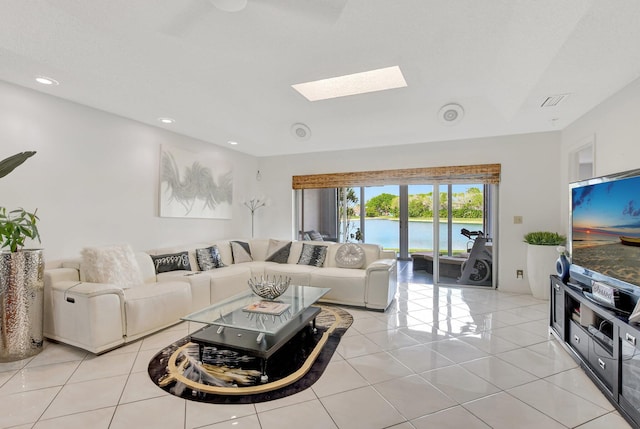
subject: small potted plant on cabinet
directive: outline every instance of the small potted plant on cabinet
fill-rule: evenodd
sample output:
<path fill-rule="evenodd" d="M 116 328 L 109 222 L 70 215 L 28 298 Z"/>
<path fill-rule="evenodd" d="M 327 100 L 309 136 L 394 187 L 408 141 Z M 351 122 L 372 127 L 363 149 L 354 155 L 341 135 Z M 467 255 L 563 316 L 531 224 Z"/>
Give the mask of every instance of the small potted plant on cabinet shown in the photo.
<path fill-rule="evenodd" d="M 549 299 L 550 284 L 549 275 L 555 273 L 555 263 L 558 257 L 558 252 L 557 247 L 564 245 L 566 241 L 566 237 L 554 232 L 539 231 L 525 234 L 524 240 L 527 245 L 527 277 L 532 294 L 535 298 L 542 299 Z"/>
<path fill-rule="evenodd" d="M 41 240 L 37 225 L 38 218 L 35 212 L 31 213 L 21 208 L 9 211 L 4 206 L 0 209 L 0 362 L 6 362 L 25 358 L 41 352 L 43 337 L 43 278 L 44 264 L 42 249 L 24 249 L 25 241 L 29 239 Z M 35 154 L 35 152 L 23 152 L 0 161 L 0 177 L 4 177 L 27 159 Z"/>

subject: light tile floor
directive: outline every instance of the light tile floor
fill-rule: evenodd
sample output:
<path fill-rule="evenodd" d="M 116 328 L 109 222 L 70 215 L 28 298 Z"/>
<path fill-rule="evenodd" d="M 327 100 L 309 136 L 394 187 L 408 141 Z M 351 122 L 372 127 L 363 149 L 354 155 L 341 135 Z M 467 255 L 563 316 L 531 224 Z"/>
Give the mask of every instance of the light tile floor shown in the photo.
<path fill-rule="evenodd" d="M 66 345 L 49 343 L 38 356 L 18 362 L 0 364 L 0 428 L 212 428 L 284 429 L 288 428 L 393 429 L 456 428 L 550 428 L 613 429 L 630 427 L 553 337 L 548 334 L 548 302 L 536 300 L 529 295 L 518 295 L 483 289 L 435 288 L 425 273 L 412 273 L 410 263 L 400 263 L 398 298 L 385 313 L 348 308 L 355 322 L 346 333 L 325 373 L 312 387 L 298 394 L 280 400 L 252 405 L 213 405 L 184 400 L 167 394 L 152 383 L 146 373 L 148 361 L 161 348 L 197 328 L 185 322 L 103 355 L 95 356 Z"/>

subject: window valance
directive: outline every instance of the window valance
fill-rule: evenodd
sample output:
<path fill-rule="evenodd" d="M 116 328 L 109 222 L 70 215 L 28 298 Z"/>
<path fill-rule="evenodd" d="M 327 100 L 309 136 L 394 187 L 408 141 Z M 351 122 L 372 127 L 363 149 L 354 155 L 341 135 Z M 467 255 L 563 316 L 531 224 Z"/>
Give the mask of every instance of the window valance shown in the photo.
<path fill-rule="evenodd" d="M 501 164 L 484 164 L 480 165 L 434 167 L 386 170 L 306 175 L 292 176 L 292 186 L 293 190 L 304 189 L 335 188 L 369 186 L 398 185 L 429 184 L 444 183 L 459 184 L 468 183 L 499 184 L 500 178 Z"/>

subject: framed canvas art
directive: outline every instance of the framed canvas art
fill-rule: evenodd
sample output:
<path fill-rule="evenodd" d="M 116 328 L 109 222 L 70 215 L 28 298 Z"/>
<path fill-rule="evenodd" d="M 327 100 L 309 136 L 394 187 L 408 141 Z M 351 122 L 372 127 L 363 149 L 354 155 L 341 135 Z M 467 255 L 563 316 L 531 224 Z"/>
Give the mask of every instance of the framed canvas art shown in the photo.
<path fill-rule="evenodd" d="M 159 191 L 160 217 L 214 218 L 221 219 L 231 219 L 232 213 L 232 199 L 233 191 L 232 170 L 229 164 L 218 160 L 208 159 L 201 154 L 197 154 L 168 146 L 162 144 L 160 163 L 160 189 Z"/>

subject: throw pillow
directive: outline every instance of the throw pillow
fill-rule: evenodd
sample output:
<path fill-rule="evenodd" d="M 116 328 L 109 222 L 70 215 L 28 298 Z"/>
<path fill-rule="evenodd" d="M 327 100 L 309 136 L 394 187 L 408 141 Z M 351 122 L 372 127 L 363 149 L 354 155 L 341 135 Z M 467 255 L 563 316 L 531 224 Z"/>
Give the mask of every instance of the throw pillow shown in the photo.
<path fill-rule="evenodd" d="M 287 263 L 289 257 L 291 245 L 292 243 L 289 241 L 282 241 L 270 239 L 266 257 L 265 261 L 270 261 L 278 263 L 283 264 Z"/>
<path fill-rule="evenodd" d="M 156 274 L 173 271 L 184 270 L 190 271 L 191 269 L 187 250 L 179 253 L 158 255 L 151 255 L 152 260 L 156 270 Z"/>
<path fill-rule="evenodd" d="M 310 240 L 317 241 L 324 241 L 323 236 L 318 232 L 314 230 L 309 230 L 311 231 L 308 231 L 304 234 L 308 234 Z"/>
<path fill-rule="evenodd" d="M 234 264 L 240 263 L 249 262 L 253 261 L 249 244 L 245 242 L 235 241 L 231 241 L 231 247 L 233 258 Z"/>
<path fill-rule="evenodd" d="M 142 284 L 144 283 L 141 271 L 136 259 L 133 251 L 129 245 L 116 245 L 110 246 L 84 248 L 81 253 L 82 257 L 82 268 L 86 281 L 98 283 L 109 283 L 124 287 L 129 287 Z"/>
<path fill-rule="evenodd" d="M 319 267 L 323 266 L 326 255 L 327 250 L 327 246 L 319 245 L 303 244 L 302 251 L 297 264 L 304 265 L 309 265 Z"/>
<path fill-rule="evenodd" d="M 223 263 L 217 245 L 212 246 L 207 248 L 196 249 L 196 256 L 199 268 L 201 271 L 205 271 L 213 269 L 225 267 L 224 263 Z"/>
<path fill-rule="evenodd" d="M 340 246 L 336 253 L 335 259 L 337 267 L 342 268 L 350 268 L 355 269 L 362 268 L 365 262 L 365 253 L 362 247 L 354 243 L 345 243 Z"/>

